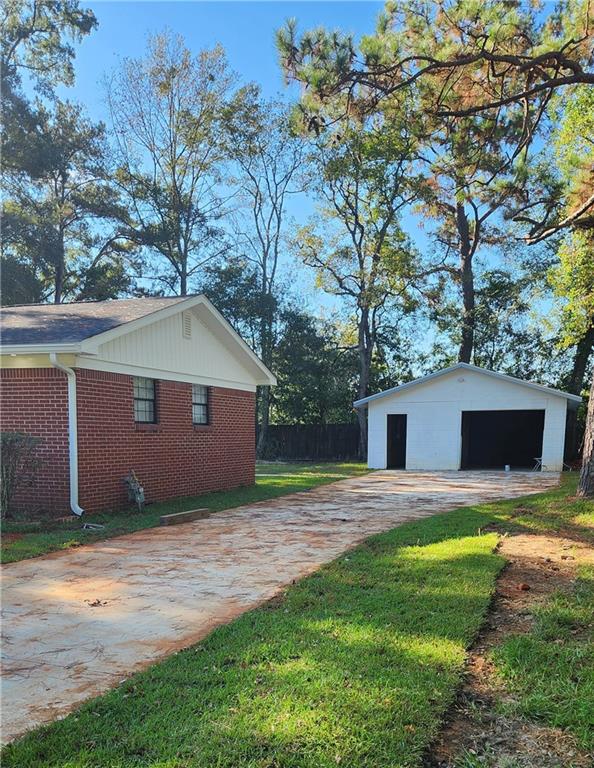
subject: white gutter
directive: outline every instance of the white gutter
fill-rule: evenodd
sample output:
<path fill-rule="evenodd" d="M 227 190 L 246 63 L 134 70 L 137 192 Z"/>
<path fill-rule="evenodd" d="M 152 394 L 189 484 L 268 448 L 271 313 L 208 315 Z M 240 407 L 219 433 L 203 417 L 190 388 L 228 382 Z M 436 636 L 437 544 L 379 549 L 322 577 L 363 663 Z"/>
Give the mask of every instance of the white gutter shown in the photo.
<path fill-rule="evenodd" d="M 68 412 L 69 434 L 69 455 L 70 503 L 71 511 L 77 516 L 83 516 L 84 510 L 78 505 L 78 455 L 77 432 L 77 406 L 76 383 L 76 375 L 73 369 L 66 366 L 58 361 L 56 352 L 52 352 L 49 356 L 51 364 L 53 367 L 62 371 L 66 374 L 68 387 Z"/>
<path fill-rule="evenodd" d="M 19 355 L 45 354 L 52 353 L 77 353 L 81 352 L 81 344 L 77 343 L 49 344 L 23 344 L 19 345 L 11 344 L 4 344 L 0 342 L 0 350 L 2 354 Z"/>

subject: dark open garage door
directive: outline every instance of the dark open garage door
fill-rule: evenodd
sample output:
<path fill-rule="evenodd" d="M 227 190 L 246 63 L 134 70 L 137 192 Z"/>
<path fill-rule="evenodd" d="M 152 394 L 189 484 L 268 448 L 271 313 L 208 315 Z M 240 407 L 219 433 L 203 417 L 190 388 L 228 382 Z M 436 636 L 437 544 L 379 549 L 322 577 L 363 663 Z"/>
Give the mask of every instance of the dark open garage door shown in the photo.
<path fill-rule="evenodd" d="M 462 413 L 462 454 L 461 469 L 492 469 L 503 470 L 506 465 L 510 465 L 512 469 L 532 469 L 535 464 L 535 458 L 542 455 L 543 434 L 545 410 L 503 410 L 501 411 L 466 411 Z"/>

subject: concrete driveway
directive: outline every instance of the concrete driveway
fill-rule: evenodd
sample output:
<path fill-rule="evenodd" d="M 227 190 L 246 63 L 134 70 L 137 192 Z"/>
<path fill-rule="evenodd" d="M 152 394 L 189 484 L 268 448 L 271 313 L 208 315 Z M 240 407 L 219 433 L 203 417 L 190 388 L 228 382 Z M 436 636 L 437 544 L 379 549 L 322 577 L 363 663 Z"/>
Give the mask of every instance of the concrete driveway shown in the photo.
<path fill-rule="evenodd" d="M 539 491 L 558 483 L 558 475 L 522 473 L 418 473 L 382 471 L 304 492 L 219 513 L 209 519 L 173 527 L 152 529 L 3 567 L 3 678 L 2 737 L 7 742 L 32 727 L 61 716 L 86 699 L 108 690 L 132 673 L 170 653 L 198 641 L 215 627 L 268 599 L 293 580 L 304 576 L 371 534 L 458 506 Z"/>

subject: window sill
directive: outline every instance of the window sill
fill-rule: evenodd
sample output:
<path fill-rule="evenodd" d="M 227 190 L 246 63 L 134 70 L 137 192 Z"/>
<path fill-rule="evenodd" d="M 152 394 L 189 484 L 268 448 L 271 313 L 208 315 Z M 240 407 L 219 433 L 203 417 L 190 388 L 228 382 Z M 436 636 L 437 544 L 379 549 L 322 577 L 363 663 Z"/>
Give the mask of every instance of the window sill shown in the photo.
<path fill-rule="evenodd" d="M 194 430 L 197 431 L 206 431 L 208 432 L 213 430 L 213 424 L 210 423 L 206 424 L 199 424 L 193 423 L 192 425 Z"/>
<path fill-rule="evenodd" d="M 135 422 L 135 430 L 141 432 L 161 432 L 162 430 L 158 423 L 153 423 Z"/>

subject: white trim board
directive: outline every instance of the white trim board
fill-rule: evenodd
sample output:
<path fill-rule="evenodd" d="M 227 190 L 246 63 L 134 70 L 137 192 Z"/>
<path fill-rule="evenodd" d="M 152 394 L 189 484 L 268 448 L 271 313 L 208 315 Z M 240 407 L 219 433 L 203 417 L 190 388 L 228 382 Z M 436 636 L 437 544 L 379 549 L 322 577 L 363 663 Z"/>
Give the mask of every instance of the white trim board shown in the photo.
<path fill-rule="evenodd" d="M 193 383 L 216 387 L 254 392 L 256 391 L 256 386 L 241 382 L 194 375 L 165 370 L 111 362 L 89 357 L 77 357 L 74 367 L 83 369 L 108 372 L 133 376 L 139 376 L 161 380 L 166 380 L 189 383 Z"/>

